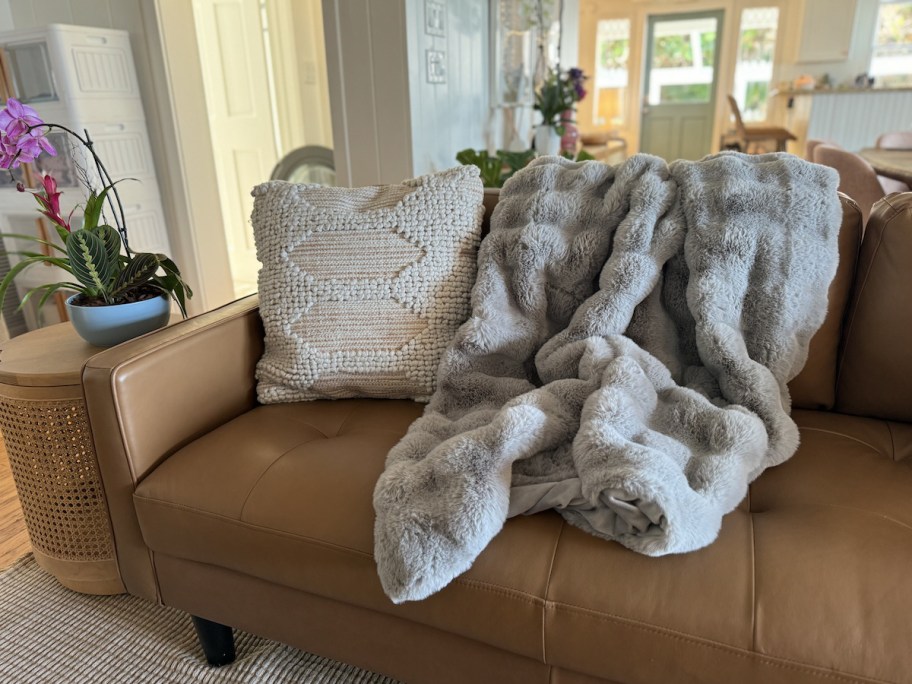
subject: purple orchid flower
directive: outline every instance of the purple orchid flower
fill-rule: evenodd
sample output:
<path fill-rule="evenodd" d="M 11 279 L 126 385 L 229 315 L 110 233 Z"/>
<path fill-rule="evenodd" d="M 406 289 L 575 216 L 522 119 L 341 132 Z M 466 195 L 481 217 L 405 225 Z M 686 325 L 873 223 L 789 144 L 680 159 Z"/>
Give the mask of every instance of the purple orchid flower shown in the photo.
<path fill-rule="evenodd" d="M 19 151 L 16 145 L 4 131 L 0 130 L 0 168 L 9 169 L 19 167 L 19 161 L 17 158 Z"/>
<path fill-rule="evenodd" d="M 15 98 L 8 98 L 6 108 L 0 111 L 0 129 L 3 129 L 14 141 L 29 132 L 32 127 L 41 125 L 44 123 L 33 108 L 23 104 Z"/>
<path fill-rule="evenodd" d="M 41 128 L 44 123 L 33 108 L 23 104 L 14 98 L 8 98 L 6 108 L 0 111 L 0 168 L 11 169 L 33 161 L 43 152 L 53 156 L 57 152 L 47 139 L 45 133 Z"/>
<path fill-rule="evenodd" d="M 14 142 L 10 137 L 0 133 L 0 137 L 5 138 L 0 145 L 3 149 L 0 153 L 0 168 L 17 168 L 20 164 L 33 162 L 43 151 L 53 156 L 57 153 L 55 149 L 43 135 L 34 136 L 30 134 L 26 134 Z"/>

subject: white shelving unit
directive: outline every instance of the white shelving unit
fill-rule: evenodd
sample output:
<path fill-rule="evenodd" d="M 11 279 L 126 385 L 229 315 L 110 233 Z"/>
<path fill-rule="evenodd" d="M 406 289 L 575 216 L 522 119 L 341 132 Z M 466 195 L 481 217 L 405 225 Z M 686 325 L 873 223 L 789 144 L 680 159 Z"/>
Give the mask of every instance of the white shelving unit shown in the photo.
<path fill-rule="evenodd" d="M 0 33 L 0 47 L 6 72 L 12 82 L 13 95 L 36 110 L 43 120 L 64 125 L 82 135 L 87 129 L 94 142 L 96 151 L 113 179 L 130 178 L 117 185 L 124 208 L 131 250 L 171 253 L 129 38 L 127 31 L 58 24 L 51 24 L 42 29 Z M 75 223 L 79 222 L 79 206 L 85 201 L 85 190 L 78 182 L 81 175 L 87 176 L 97 190 L 101 188 L 98 174 L 87 156 L 67 142 L 67 136 L 56 132 L 49 137 L 59 153 L 57 157 L 41 156 L 32 167 L 37 178 L 42 172 L 50 172 L 58 181 L 64 215 L 76 206 Z M 38 205 L 18 192 L 4 170 L 0 185 L 0 230 L 33 234 L 37 232 L 34 214 L 23 220 Z M 58 280 L 59 270 L 34 266 L 16 281 L 21 294 L 34 285 Z M 40 314 L 34 310 L 25 311 L 29 327 L 51 324 L 60 320 L 57 306 L 48 304 Z M 7 240 L 7 249 L 14 250 L 23 247 Z M 106 210 L 108 222 L 113 225 L 113 218 Z"/>

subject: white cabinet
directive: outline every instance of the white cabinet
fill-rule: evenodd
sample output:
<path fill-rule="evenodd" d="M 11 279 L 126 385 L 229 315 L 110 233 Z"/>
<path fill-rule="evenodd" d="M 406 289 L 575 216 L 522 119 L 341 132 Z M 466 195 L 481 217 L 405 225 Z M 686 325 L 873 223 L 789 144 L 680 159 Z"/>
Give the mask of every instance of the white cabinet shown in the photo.
<path fill-rule="evenodd" d="M 845 61 L 848 57 L 855 22 L 856 0 L 806 0 L 797 62 L 802 63 Z"/>

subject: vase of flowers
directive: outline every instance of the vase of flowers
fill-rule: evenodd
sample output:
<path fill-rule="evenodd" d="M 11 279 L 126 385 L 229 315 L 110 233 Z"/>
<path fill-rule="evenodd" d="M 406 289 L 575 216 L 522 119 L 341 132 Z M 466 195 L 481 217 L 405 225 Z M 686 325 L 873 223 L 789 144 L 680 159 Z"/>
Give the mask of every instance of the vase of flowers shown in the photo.
<path fill-rule="evenodd" d="M 580 132 L 575 122 L 575 117 L 576 113 L 574 109 L 566 109 L 561 116 L 561 121 L 564 131 L 560 139 L 560 149 L 562 153 L 568 153 L 572 155 L 576 153 L 577 148 L 580 136 Z"/>
<path fill-rule="evenodd" d="M 55 228 L 57 240 L 21 234 L 0 234 L 6 237 L 34 241 L 39 251 L 14 252 L 20 259 L 0 282 L 0 304 L 17 275 L 27 268 L 39 263 L 58 267 L 72 276 L 71 280 L 40 285 L 28 291 L 22 298 L 20 309 L 31 297 L 40 293 L 39 309 L 58 291 L 74 292 L 65 302 L 71 321 L 79 334 L 89 343 L 99 346 L 110 346 L 163 326 L 169 321 L 172 299 L 186 318 L 186 302 L 192 295 L 176 264 L 166 255 L 131 251 L 122 204 L 114 181 L 95 151 L 88 130 L 82 136 L 62 125 L 42 121 L 34 109 L 10 97 L 0 115 L 0 168 L 9 170 L 35 160 L 42 151 L 53 156 L 57 153 L 46 137 L 49 130 L 56 129 L 62 131 L 79 143 L 86 153 L 86 160 L 94 166 L 102 188 L 93 188 L 87 172 L 81 174 L 88 195 L 84 203 L 82 226 L 72 227 L 72 211 L 66 218 L 61 214 L 60 197 L 56 180 L 50 175 L 43 176 L 40 190 L 27 190 L 20 182 L 16 188 L 21 192 L 30 192 L 39 204 L 39 211 Z M 114 226 L 106 220 L 106 207 Z"/>
<path fill-rule="evenodd" d="M 560 152 L 561 144 L 561 135 L 554 125 L 543 123 L 537 126 L 535 130 L 534 147 L 537 154 L 541 156 L 552 155 L 556 155 Z"/>
<path fill-rule="evenodd" d="M 538 154 L 557 154 L 561 149 L 561 137 L 566 133 L 566 123 L 563 119 L 565 112 L 574 110 L 576 104 L 586 96 L 587 92 L 583 86 L 586 76 L 580 68 L 573 68 L 564 72 L 559 69 L 550 69 L 536 92 L 534 108 L 541 113 L 542 120 L 535 132 L 535 147 Z"/>

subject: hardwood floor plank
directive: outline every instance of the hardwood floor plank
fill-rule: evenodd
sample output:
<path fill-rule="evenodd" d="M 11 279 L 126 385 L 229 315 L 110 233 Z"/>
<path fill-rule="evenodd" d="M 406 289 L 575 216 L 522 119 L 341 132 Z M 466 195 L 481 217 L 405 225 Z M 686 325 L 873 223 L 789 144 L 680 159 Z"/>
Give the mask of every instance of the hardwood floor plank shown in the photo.
<path fill-rule="evenodd" d="M 21 508 L 10 469 L 6 450 L 0 436 L 0 570 L 6 568 L 30 550 L 31 546 L 23 518 Z"/>

